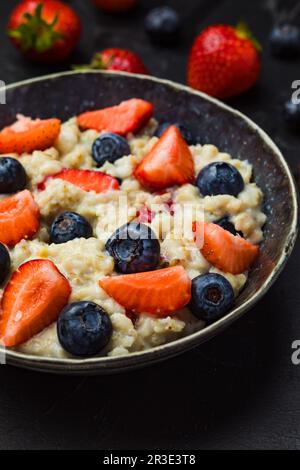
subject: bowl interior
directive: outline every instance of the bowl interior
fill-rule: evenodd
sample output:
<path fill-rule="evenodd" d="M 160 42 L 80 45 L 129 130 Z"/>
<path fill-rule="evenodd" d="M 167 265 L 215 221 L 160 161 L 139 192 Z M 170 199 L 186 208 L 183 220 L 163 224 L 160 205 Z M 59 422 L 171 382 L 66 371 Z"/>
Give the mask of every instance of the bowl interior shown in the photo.
<path fill-rule="evenodd" d="M 155 117 L 159 120 L 178 121 L 184 124 L 200 137 L 201 142 L 214 144 L 221 150 L 241 159 L 246 159 L 253 165 L 255 182 L 263 189 L 265 199 L 264 210 L 267 216 L 267 222 L 264 230 L 265 236 L 260 256 L 250 275 L 246 288 L 237 300 L 237 308 L 252 298 L 262 285 L 272 274 L 281 260 L 284 251 L 289 252 L 289 242 L 292 247 L 295 234 L 292 229 L 295 224 L 296 211 L 294 186 L 288 169 L 275 146 L 261 131 L 240 115 L 201 94 L 190 92 L 185 88 L 161 81 L 122 74 L 104 73 L 73 73 L 25 83 L 7 88 L 6 105 L 0 106 L 0 127 L 11 124 L 18 112 L 33 117 L 47 118 L 55 116 L 65 120 L 83 111 L 117 104 L 123 100 L 135 97 L 143 98 L 154 103 Z"/>

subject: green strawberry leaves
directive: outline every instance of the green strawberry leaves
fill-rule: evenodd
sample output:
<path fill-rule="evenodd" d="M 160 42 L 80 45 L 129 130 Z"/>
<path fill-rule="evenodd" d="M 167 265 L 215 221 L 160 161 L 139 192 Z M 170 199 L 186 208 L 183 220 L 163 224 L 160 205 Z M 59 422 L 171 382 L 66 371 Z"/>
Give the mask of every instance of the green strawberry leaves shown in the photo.
<path fill-rule="evenodd" d="M 8 32 L 9 36 L 17 40 L 20 44 L 22 51 L 26 52 L 30 50 L 34 50 L 39 53 L 45 52 L 52 48 L 53 44 L 58 40 L 63 39 L 64 35 L 58 31 L 54 30 L 59 18 L 59 14 L 55 16 L 51 23 L 48 23 L 43 19 L 42 14 L 43 5 L 41 2 L 36 8 L 33 14 L 27 13 L 23 15 L 24 22 L 16 28 L 11 30 Z"/>
<path fill-rule="evenodd" d="M 236 27 L 235 29 L 237 34 L 239 38 L 246 39 L 250 40 L 258 52 L 262 52 L 262 47 L 258 40 L 254 37 L 252 32 L 246 22 L 242 21 L 240 21 Z"/>
<path fill-rule="evenodd" d="M 75 64 L 72 68 L 75 70 L 103 70 L 107 69 L 107 66 L 104 64 L 101 53 L 95 53 L 90 64 L 76 65 Z"/>

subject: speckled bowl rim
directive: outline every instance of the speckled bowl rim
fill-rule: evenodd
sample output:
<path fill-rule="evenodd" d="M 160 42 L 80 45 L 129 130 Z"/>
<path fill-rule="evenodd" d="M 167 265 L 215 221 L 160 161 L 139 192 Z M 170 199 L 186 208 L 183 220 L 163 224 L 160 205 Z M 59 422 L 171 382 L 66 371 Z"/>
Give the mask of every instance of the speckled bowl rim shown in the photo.
<path fill-rule="evenodd" d="M 281 255 L 276 265 L 259 290 L 241 305 L 233 310 L 227 315 L 215 323 L 199 331 L 169 343 L 144 351 L 131 353 L 125 356 L 113 357 L 96 357 L 85 359 L 53 358 L 30 355 L 6 349 L 6 362 L 16 366 L 44 372 L 67 374 L 107 374 L 122 372 L 147 366 L 175 356 L 197 346 L 213 337 L 243 315 L 261 299 L 273 284 L 283 269 L 295 245 L 298 229 L 298 209 L 297 192 L 294 180 L 287 163 L 278 147 L 266 133 L 250 119 L 240 112 L 212 97 L 183 85 L 167 80 L 143 75 L 104 71 L 68 71 L 30 79 L 7 85 L 4 89 L 9 90 L 43 81 L 56 79 L 64 76 L 86 74 L 104 74 L 114 76 L 129 76 L 141 80 L 153 81 L 158 84 L 166 85 L 171 88 L 201 97 L 228 112 L 233 114 L 247 123 L 249 127 L 258 133 L 267 146 L 271 148 L 288 180 L 290 186 L 292 219 Z"/>

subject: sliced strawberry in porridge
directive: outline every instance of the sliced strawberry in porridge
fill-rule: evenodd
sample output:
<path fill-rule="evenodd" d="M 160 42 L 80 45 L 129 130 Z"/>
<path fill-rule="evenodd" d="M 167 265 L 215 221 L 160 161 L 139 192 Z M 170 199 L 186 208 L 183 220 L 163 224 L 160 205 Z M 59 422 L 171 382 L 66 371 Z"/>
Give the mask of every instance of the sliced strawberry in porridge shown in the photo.
<path fill-rule="evenodd" d="M 125 101 L 120 104 L 119 105 L 94 111 L 89 111 L 79 115 L 77 119 L 79 126 L 83 129 L 94 129 L 98 131 L 102 131 L 104 130 L 118 134 L 125 135 L 131 132 L 135 133 L 144 127 L 153 115 L 153 107 L 151 103 L 140 99 L 133 99 Z"/>
<path fill-rule="evenodd" d="M 194 182 L 194 165 L 191 152 L 188 146 L 182 137 L 180 132 L 176 126 L 172 126 L 167 129 L 159 140 L 145 157 L 135 171 L 134 175 L 144 187 L 153 190 L 157 190 L 167 188 L 176 185 L 181 185 Z"/>
<path fill-rule="evenodd" d="M 190 301 L 191 293 L 191 281 L 186 272 L 182 266 L 178 266 L 145 273 L 141 273 L 117 276 L 101 279 L 99 284 L 107 293 L 128 310 L 139 312 L 145 312 L 160 316 L 166 316 L 184 307 Z"/>
<path fill-rule="evenodd" d="M 21 154 L 26 152 L 29 153 L 35 150 L 44 150 L 52 146 L 59 134 L 61 126 L 61 121 L 55 118 L 43 120 L 39 119 L 34 120 L 19 114 L 15 123 L 10 126 L 4 128 L 0 133 L 0 154 L 9 153 L 14 153 Z"/>
<path fill-rule="evenodd" d="M 85 191 L 94 191 L 97 193 L 101 193 L 106 192 L 112 190 L 119 190 L 119 183 L 117 179 L 111 176 L 99 171 L 86 170 L 68 169 L 63 169 L 62 171 L 54 175 L 48 176 L 43 182 L 38 185 L 38 190 L 44 190 L 48 181 L 52 179 L 60 179 L 68 182 L 76 186 Z"/>
<path fill-rule="evenodd" d="M 230 232 L 215 224 L 204 223 L 202 224 L 196 224 L 194 228 L 195 232 L 203 233 L 203 246 L 201 246 L 201 251 L 204 257 L 213 265 L 222 271 L 234 274 L 239 274 L 248 270 L 256 259 L 259 253 L 259 247 L 251 243 L 240 236 L 231 234 Z"/>
<path fill-rule="evenodd" d="M 1 242 L 10 246 L 14 246 L 23 239 L 29 239 L 36 233 L 40 225 L 39 220 L 40 216 L 39 209 L 31 194 L 27 189 L 14 195 L 0 201 L 0 242 Z"/>
<path fill-rule="evenodd" d="M 1 306 L 2 313 L 0 323 L 0 342 L 6 346 L 15 346 L 27 340 L 42 330 L 56 320 L 63 307 L 67 304 L 71 293 L 71 288 L 69 283 L 65 277 L 60 273 L 52 261 L 39 259 L 30 261 L 22 265 L 12 276 L 4 291 Z"/>

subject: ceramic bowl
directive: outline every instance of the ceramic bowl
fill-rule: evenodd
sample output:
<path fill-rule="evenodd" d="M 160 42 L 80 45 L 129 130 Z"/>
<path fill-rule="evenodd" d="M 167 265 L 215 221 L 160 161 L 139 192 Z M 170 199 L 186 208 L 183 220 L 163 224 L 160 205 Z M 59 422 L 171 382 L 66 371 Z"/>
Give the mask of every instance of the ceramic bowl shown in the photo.
<path fill-rule="evenodd" d="M 105 72 L 68 72 L 9 85 L 6 89 L 6 105 L 0 105 L 0 127 L 11 124 L 18 112 L 32 117 L 49 118 L 55 116 L 65 120 L 88 109 L 100 108 L 116 104 L 126 99 L 137 97 L 151 101 L 154 105 L 156 119 L 183 123 L 199 136 L 202 143 L 212 143 L 223 151 L 242 159 L 248 159 L 253 166 L 255 180 L 262 189 L 265 197 L 264 210 L 267 216 L 267 222 L 264 229 L 265 237 L 261 247 L 261 255 L 252 269 L 246 287 L 238 298 L 233 310 L 223 318 L 205 329 L 178 340 L 149 350 L 120 357 L 105 357 L 80 360 L 76 359 L 57 359 L 31 356 L 12 351 L 7 351 L 7 363 L 22 367 L 41 371 L 68 374 L 100 374 L 121 372 L 146 366 L 172 357 L 201 344 L 220 332 L 254 306 L 267 291 L 279 275 L 292 251 L 297 233 L 297 197 L 293 178 L 286 162 L 280 151 L 269 137 L 254 123 L 243 115 L 220 102 L 194 90 L 172 82 L 143 76 Z"/>

